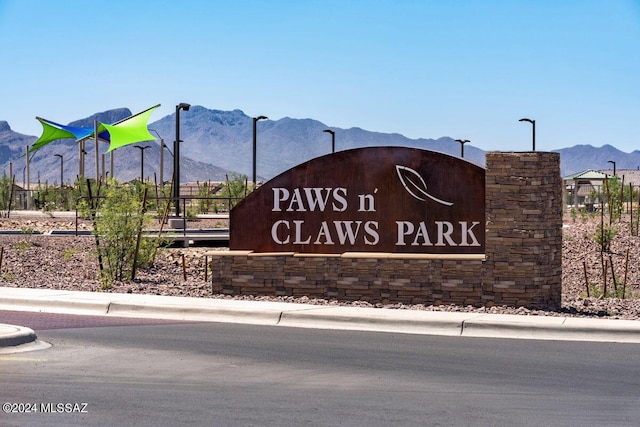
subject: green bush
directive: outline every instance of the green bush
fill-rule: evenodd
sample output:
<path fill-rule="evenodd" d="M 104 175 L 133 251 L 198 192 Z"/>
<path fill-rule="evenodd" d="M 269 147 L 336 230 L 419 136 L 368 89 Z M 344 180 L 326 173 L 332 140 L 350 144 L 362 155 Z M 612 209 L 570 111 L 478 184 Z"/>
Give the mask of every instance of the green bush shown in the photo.
<path fill-rule="evenodd" d="M 204 182 L 201 186 L 198 182 L 198 207 L 199 213 L 204 214 L 209 213 L 210 210 L 213 204 L 213 199 L 210 199 L 213 188 L 210 182 Z"/>
<path fill-rule="evenodd" d="M 229 204 L 228 209 L 231 209 L 237 201 L 245 197 L 255 189 L 254 183 L 249 183 L 246 175 L 237 174 L 232 172 L 230 180 L 228 176 L 221 190 L 220 197 L 229 199 Z"/>
<path fill-rule="evenodd" d="M 619 231 L 614 227 L 610 227 L 605 225 L 604 227 L 599 224 L 596 228 L 594 237 L 595 242 L 599 244 L 603 252 L 610 252 L 610 247 L 611 243 Z"/>
<path fill-rule="evenodd" d="M 5 173 L 0 179 L 0 210 L 7 210 L 9 207 L 9 202 L 11 190 L 11 180 Z"/>
<path fill-rule="evenodd" d="M 118 186 L 115 180 L 110 180 L 104 187 L 105 197 L 100 199 L 100 203 L 94 203 L 94 232 L 97 236 L 98 248 L 98 255 L 101 265 L 101 278 L 103 285 L 103 289 L 108 289 L 117 281 L 126 281 L 130 280 L 134 268 L 151 266 L 160 243 L 158 240 L 147 238 L 140 239 L 138 244 L 138 234 L 153 220 L 145 214 L 145 208 L 143 204 L 143 196 L 137 186 Z M 136 248 L 140 248 L 137 255 Z M 134 267 L 134 258 L 136 262 Z"/>
<path fill-rule="evenodd" d="M 46 183 L 35 192 L 34 202 L 37 208 L 40 209 L 44 212 L 52 212 L 56 210 L 65 211 L 69 211 L 75 208 L 75 196 L 80 193 L 72 187 L 66 186 L 60 187 L 50 186 Z"/>

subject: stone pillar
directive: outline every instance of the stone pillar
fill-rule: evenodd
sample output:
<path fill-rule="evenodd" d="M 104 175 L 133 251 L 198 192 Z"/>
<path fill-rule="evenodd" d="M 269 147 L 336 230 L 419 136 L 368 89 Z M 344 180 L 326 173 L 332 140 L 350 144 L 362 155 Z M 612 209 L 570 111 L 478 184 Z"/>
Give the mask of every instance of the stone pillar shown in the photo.
<path fill-rule="evenodd" d="M 483 304 L 490 305 L 524 306 L 531 308 L 558 308 L 561 304 L 562 256 L 562 181 L 560 175 L 560 153 L 542 152 L 488 152 L 486 156 L 486 274 L 483 286 Z"/>

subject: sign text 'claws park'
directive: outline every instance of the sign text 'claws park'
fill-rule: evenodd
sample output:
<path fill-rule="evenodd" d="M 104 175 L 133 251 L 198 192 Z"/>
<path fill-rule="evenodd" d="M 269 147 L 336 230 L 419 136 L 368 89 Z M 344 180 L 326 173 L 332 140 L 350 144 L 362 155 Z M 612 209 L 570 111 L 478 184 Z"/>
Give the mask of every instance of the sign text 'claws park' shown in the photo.
<path fill-rule="evenodd" d="M 485 249 L 485 172 L 483 168 L 459 158 L 436 152 L 404 147 L 369 147 L 344 151 L 316 158 L 297 166 L 266 182 L 232 209 L 230 219 L 230 249 L 260 252 L 289 252 L 327 254 L 338 254 L 347 252 L 421 253 L 430 254 L 483 254 Z"/>

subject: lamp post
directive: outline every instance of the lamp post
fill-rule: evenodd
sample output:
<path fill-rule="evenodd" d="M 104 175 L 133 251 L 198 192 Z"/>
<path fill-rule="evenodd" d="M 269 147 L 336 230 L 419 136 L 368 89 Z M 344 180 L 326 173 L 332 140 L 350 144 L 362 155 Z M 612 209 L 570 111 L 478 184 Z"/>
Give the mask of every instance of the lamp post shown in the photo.
<path fill-rule="evenodd" d="M 174 155 L 174 168 L 173 172 L 174 188 L 173 195 L 175 202 L 175 210 L 176 218 L 180 216 L 179 196 L 180 194 L 180 166 L 179 162 L 180 156 L 179 156 L 180 130 L 180 110 L 188 111 L 191 105 L 187 103 L 181 103 L 176 106 L 176 135 L 174 143 L 173 151 Z"/>
<path fill-rule="evenodd" d="M 253 118 L 253 163 L 252 176 L 254 187 L 256 186 L 256 158 L 257 132 L 257 122 L 260 120 L 268 119 L 268 117 L 264 116 L 258 116 Z"/>
<path fill-rule="evenodd" d="M 60 159 L 60 187 L 64 186 L 63 185 L 63 155 L 59 154 L 54 154 L 55 157 L 59 157 Z"/>
<path fill-rule="evenodd" d="M 612 163 L 613 167 L 613 174 L 615 178 L 616 175 L 616 162 L 614 161 L 609 160 L 606 162 L 611 163 Z"/>
<path fill-rule="evenodd" d="M 464 158 L 464 144 L 470 142 L 470 140 L 468 140 L 456 139 L 455 141 L 460 143 L 461 145 L 461 157 Z"/>
<path fill-rule="evenodd" d="M 141 151 L 141 173 L 140 178 L 142 184 L 144 181 L 144 150 L 151 147 L 149 145 L 143 146 L 139 146 L 137 145 L 133 147 L 140 149 Z"/>
<path fill-rule="evenodd" d="M 331 135 L 332 145 L 332 153 L 335 153 L 335 131 L 328 129 L 322 131 Z"/>
<path fill-rule="evenodd" d="M 532 124 L 532 137 L 533 147 L 533 151 L 535 151 L 535 139 L 536 141 L 535 134 L 535 120 L 534 120 L 527 118 L 522 118 L 518 120 L 521 122 L 528 122 Z"/>

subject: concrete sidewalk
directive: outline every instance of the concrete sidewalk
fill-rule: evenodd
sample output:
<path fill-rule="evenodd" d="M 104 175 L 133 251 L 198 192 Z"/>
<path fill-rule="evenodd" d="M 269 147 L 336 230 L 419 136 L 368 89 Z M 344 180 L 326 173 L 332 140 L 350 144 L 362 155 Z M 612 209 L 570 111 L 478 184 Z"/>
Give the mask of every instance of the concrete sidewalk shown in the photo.
<path fill-rule="evenodd" d="M 151 318 L 197 321 L 222 322 L 307 328 L 353 330 L 417 334 L 476 337 L 640 343 L 640 321 L 563 317 L 554 317 L 402 310 L 236 300 L 127 294 L 0 287 L 0 310 L 34 311 L 39 312 Z M 31 329 L 0 324 L 0 348 L 33 342 L 37 338 Z"/>

